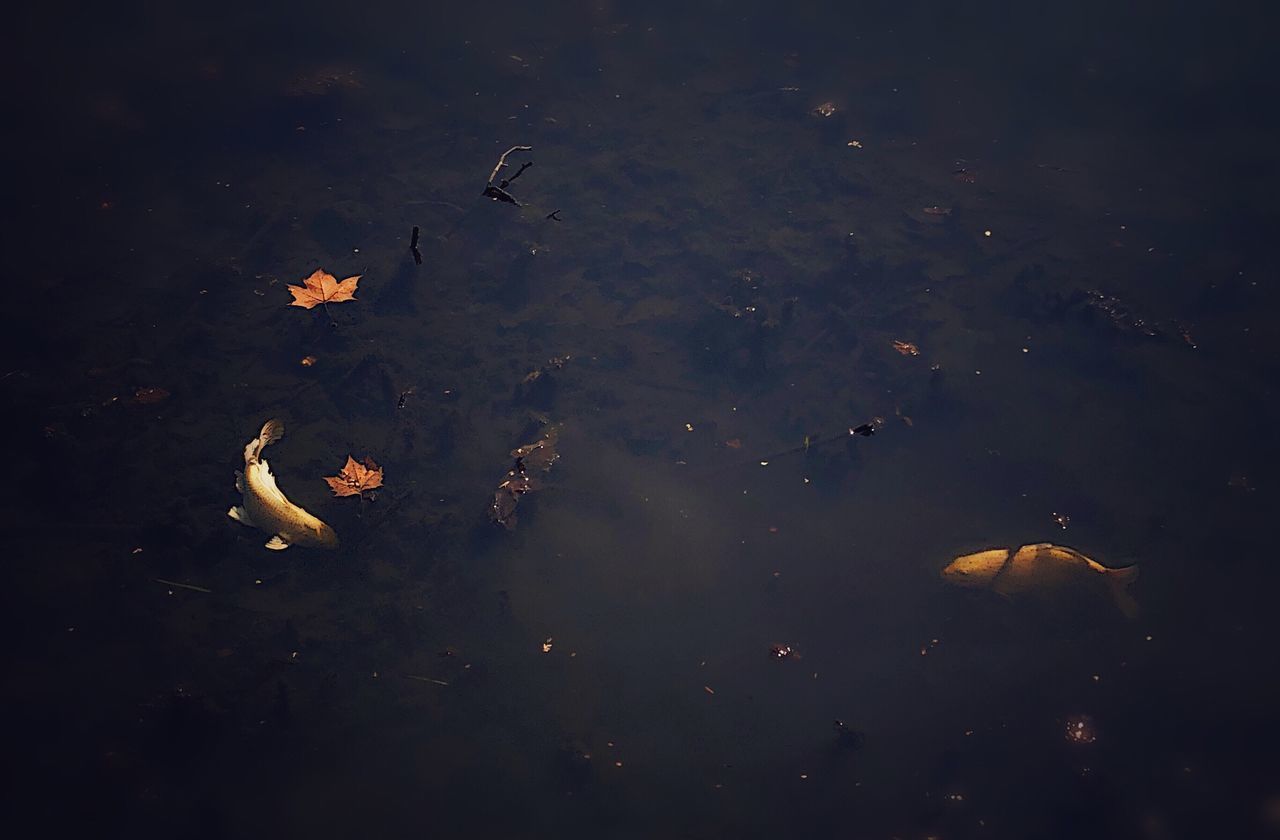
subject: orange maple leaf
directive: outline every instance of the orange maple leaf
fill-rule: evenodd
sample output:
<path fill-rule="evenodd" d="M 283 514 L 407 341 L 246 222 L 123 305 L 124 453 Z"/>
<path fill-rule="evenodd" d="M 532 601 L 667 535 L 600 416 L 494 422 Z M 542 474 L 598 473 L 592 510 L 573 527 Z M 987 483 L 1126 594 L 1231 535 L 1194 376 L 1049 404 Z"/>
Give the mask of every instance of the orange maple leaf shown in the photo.
<path fill-rule="evenodd" d="M 323 478 L 330 486 L 335 496 L 341 497 L 361 494 L 365 491 L 383 486 L 383 469 L 367 456 L 361 463 L 349 455 L 346 463 L 338 475 Z"/>
<path fill-rule="evenodd" d="M 314 273 L 303 281 L 303 286 L 288 285 L 288 289 L 295 299 L 288 305 L 310 309 L 316 306 L 353 300 L 358 282 L 362 275 L 356 275 L 338 282 L 334 276 L 318 268 Z"/>

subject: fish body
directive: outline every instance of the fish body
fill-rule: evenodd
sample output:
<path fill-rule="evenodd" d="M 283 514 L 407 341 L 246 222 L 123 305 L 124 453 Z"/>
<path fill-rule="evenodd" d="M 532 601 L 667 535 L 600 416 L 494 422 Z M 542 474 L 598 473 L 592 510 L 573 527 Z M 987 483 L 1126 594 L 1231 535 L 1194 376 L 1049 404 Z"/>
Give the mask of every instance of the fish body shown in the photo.
<path fill-rule="evenodd" d="M 337 536 L 331 527 L 299 506 L 289 501 L 278 487 L 268 464 L 262 457 L 262 451 L 266 446 L 279 440 L 284 434 L 283 423 L 274 419 L 266 422 L 258 435 L 247 444 L 244 451 L 244 471 L 236 471 L 236 488 L 242 495 L 242 505 L 233 507 L 227 512 L 230 517 L 247 526 L 257 528 L 273 535 L 264 547 L 273 550 L 283 550 L 294 544 L 335 549 L 339 543 Z"/>
<path fill-rule="evenodd" d="M 1126 588 L 1138 578 L 1137 565 L 1120 568 L 1108 568 L 1087 557 L 1074 549 L 1047 543 L 1024 545 L 1017 549 L 991 549 L 957 557 L 941 571 L 942 577 L 953 585 L 991 590 L 1009 598 L 1035 593 L 1048 593 L 1081 587 L 1105 590 L 1127 617 L 1135 618 L 1138 606 Z"/>

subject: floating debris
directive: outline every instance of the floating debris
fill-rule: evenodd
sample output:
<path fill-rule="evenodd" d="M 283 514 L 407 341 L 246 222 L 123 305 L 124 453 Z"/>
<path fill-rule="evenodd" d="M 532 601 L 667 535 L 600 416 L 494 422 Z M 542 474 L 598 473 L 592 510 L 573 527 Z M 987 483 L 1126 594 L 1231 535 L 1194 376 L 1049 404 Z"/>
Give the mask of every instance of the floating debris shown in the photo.
<path fill-rule="evenodd" d="M 308 355 L 299 360 L 300 365 L 304 367 L 311 367 L 315 365 L 317 358 L 313 355 Z"/>
<path fill-rule="evenodd" d="M 541 650 L 543 654 L 550 653 L 553 648 L 553 637 L 548 636 L 541 644 Z"/>
<path fill-rule="evenodd" d="M 811 112 L 811 114 L 825 118 L 830 117 L 836 113 L 837 109 L 834 103 L 830 101 L 826 101 L 815 107 Z"/>
<path fill-rule="evenodd" d="M 1064 530 L 1067 528 L 1071 518 L 1067 514 L 1054 512 L 1052 514 L 1052 520 Z"/>
<path fill-rule="evenodd" d="M 920 355 L 920 350 L 914 343 L 897 340 L 893 340 L 892 345 L 896 351 L 902 355 L 907 356 L 915 357 Z"/>
<path fill-rule="evenodd" d="M 949 216 L 951 213 L 951 208 L 934 205 L 922 208 L 922 212 L 931 216 L 940 217 Z"/>
<path fill-rule="evenodd" d="M 777 659 L 787 659 L 797 654 L 795 650 L 791 645 L 781 644 L 775 644 L 770 646 L 770 652 L 771 656 Z"/>
<path fill-rule="evenodd" d="M 858 426 L 849 428 L 848 433 L 851 437 L 855 435 L 860 436 L 869 437 L 875 434 L 876 428 L 875 423 L 865 423 Z"/>
<path fill-rule="evenodd" d="M 1227 482 L 1228 486 L 1234 489 L 1241 490 L 1248 492 L 1252 492 L 1256 489 L 1245 474 L 1238 472 L 1232 475 Z"/>
<path fill-rule="evenodd" d="M 864 145 L 857 139 L 848 141 L 847 146 L 851 148 L 861 149 Z"/>
<path fill-rule="evenodd" d="M 133 403 L 140 405 L 150 405 L 159 403 L 168 399 L 170 394 L 166 389 L 159 387 L 141 387 L 136 388 L 132 399 Z"/>
<path fill-rule="evenodd" d="M 1097 733 L 1092 719 L 1085 715 L 1079 715 L 1068 719 L 1064 733 L 1065 739 L 1072 743 L 1085 744 L 1094 743 L 1097 739 Z"/>
<path fill-rule="evenodd" d="M 1175 323 L 1174 327 L 1184 342 L 1186 344 L 1193 349 L 1197 349 L 1198 345 L 1190 332 L 1189 328 L 1179 323 Z"/>
<path fill-rule="evenodd" d="M 355 70 L 343 67 L 326 67 L 297 76 L 287 84 L 284 91 L 287 96 L 323 96 L 339 90 L 354 90 L 363 87 Z"/>

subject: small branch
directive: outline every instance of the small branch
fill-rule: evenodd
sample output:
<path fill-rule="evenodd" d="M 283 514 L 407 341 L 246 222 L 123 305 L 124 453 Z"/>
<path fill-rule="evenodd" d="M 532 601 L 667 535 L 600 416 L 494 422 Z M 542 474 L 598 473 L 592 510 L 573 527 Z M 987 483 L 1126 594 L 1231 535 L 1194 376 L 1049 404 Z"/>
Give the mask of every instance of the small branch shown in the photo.
<path fill-rule="evenodd" d="M 506 188 L 524 172 L 528 168 L 532 166 L 532 162 L 524 162 L 521 166 L 517 173 L 510 178 L 502 180 L 499 185 L 502 188 Z"/>
<path fill-rule="evenodd" d="M 532 150 L 532 146 L 513 146 L 501 155 L 492 170 L 482 194 L 496 200 L 512 204 L 517 207 L 522 207 L 521 203 L 507 191 L 507 187 L 533 163 L 529 162 L 523 163 L 516 174 L 495 184 L 501 170 L 507 167 L 507 159 L 510 154 L 519 151 L 526 152 Z"/>
<path fill-rule="evenodd" d="M 562 221 L 558 214 L 562 211 L 558 209 L 550 213 L 544 218 L 547 220 L 554 220 L 558 222 Z"/>
<path fill-rule="evenodd" d="M 488 179 L 487 184 L 492 185 L 497 177 L 500 170 L 507 166 L 506 160 L 509 155 L 517 151 L 531 151 L 533 146 L 513 146 L 501 155 L 493 169 Z"/>
<path fill-rule="evenodd" d="M 420 232 L 419 227 L 415 225 L 412 230 L 410 249 L 417 265 L 421 265 L 423 261 L 418 245 Z"/>

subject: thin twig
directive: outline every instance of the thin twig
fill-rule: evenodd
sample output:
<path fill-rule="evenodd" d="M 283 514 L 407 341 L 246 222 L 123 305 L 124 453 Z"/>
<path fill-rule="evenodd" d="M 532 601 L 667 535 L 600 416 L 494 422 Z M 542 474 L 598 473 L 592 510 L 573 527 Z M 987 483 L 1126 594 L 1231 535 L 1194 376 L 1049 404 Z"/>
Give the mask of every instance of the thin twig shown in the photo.
<path fill-rule="evenodd" d="M 500 171 L 507 166 L 506 160 L 509 155 L 517 151 L 531 151 L 533 146 L 513 146 L 500 156 L 491 173 L 482 194 L 496 200 L 512 204 L 517 207 L 522 207 L 521 203 L 506 189 L 509 185 L 532 164 L 528 162 L 523 164 L 515 175 L 498 183 L 494 183 Z"/>
<path fill-rule="evenodd" d="M 500 170 L 507 166 L 506 160 L 509 155 L 517 151 L 531 151 L 533 146 L 513 146 L 501 155 L 493 169 L 488 179 L 488 184 L 492 185 Z"/>
<path fill-rule="evenodd" d="M 418 245 L 420 233 L 419 227 L 415 225 L 412 229 L 410 249 L 417 265 L 421 265 L 423 261 Z"/>
<path fill-rule="evenodd" d="M 405 674 L 405 678 L 417 681 L 433 683 L 434 684 L 448 687 L 449 683 L 445 681 L 423 676 L 410 674 Z"/>
<path fill-rule="evenodd" d="M 195 585 L 187 584 L 169 580 L 156 578 L 154 581 L 164 585 L 202 593 L 211 594 L 212 590 Z"/>

